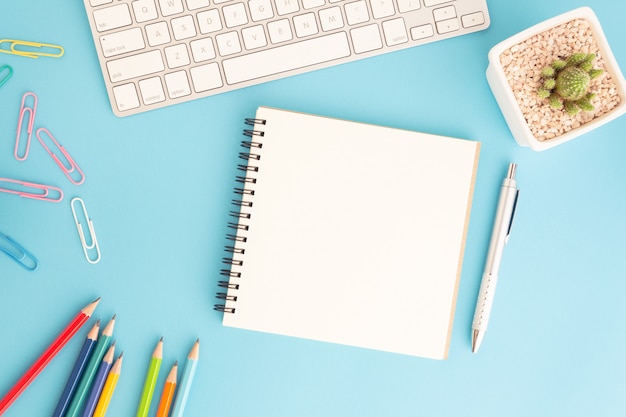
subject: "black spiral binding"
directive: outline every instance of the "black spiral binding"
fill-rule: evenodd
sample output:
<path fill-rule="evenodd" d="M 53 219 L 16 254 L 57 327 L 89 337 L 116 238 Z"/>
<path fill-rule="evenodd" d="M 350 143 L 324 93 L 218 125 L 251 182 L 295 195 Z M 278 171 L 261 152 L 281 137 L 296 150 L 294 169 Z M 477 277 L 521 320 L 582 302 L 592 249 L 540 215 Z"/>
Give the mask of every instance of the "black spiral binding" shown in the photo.
<path fill-rule="evenodd" d="M 217 292 L 215 297 L 226 302 L 237 302 L 236 292 L 240 284 L 236 281 L 241 278 L 241 273 L 235 269 L 243 264 L 242 257 L 245 253 L 244 245 L 247 241 L 246 237 L 241 234 L 250 228 L 246 223 L 252 216 L 248 209 L 253 207 L 252 198 L 256 192 L 251 188 L 258 180 L 250 175 L 259 171 L 259 167 L 255 165 L 255 161 L 261 160 L 261 156 L 259 152 L 263 145 L 258 139 L 264 137 L 264 132 L 253 128 L 257 125 L 265 125 L 267 121 L 260 119 L 246 119 L 245 124 L 254 127 L 250 129 L 244 129 L 243 134 L 250 139 L 242 141 L 241 146 L 247 150 L 239 153 L 239 158 L 245 160 L 246 164 L 240 164 L 236 167 L 244 174 L 236 176 L 236 180 L 240 185 L 233 189 L 237 197 L 230 202 L 238 208 L 229 213 L 236 221 L 228 223 L 228 227 L 234 230 L 234 233 L 227 234 L 226 238 L 233 242 L 224 247 L 226 255 L 221 261 L 229 267 L 221 269 L 220 274 L 229 279 L 219 281 L 218 286 L 227 292 Z M 226 307 L 225 303 L 215 304 L 214 309 L 226 313 L 235 313 L 235 307 Z"/>

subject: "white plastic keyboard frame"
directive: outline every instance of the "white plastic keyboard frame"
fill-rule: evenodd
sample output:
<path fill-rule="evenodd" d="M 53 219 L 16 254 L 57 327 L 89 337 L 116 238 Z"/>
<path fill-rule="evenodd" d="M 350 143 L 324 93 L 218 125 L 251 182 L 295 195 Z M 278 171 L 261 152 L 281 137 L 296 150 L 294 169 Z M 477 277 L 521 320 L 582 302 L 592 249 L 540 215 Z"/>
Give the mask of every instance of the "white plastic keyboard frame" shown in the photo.
<path fill-rule="evenodd" d="M 247 8 L 249 24 L 233 28 L 224 27 L 221 31 L 203 35 L 199 30 L 197 14 L 212 9 L 218 9 L 223 19 L 222 8 L 237 4 L 238 0 L 231 0 L 218 4 L 211 0 L 210 6 L 194 10 L 187 10 L 188 1 L 196 2 L 198 0 L 182 0 L 184 12 L 162 17 L 159 0 L 154 0 L 158 15 L 157 19 L 136 23 L 133 5 L 138 0 L 84 0 L 85 7 L 111 106 L 115 115 L 122 117 L 254 85 L 298 74 L 458 36 L 486 29 L 490 23 L 486 0 L 392 0 L 396 15 L 377 19 L 373 19 L 372 0 L 366 0 L 369 21 L 325 32 L 320 29 L 318 34 L 298 39 L 294 33 L 293 40 L 274 45 L 268 40 L 269 47 L 258 49 L 267 50 L 292 44 L 291 49 L 302 49 L 296 44 L 304 41 L 313 45 L 323 45 L 341 38 L 338 34 L 361 28 L 376 23 L 382 35 L 382 44 L 380 48 L 366 52 L 356 53 L 361 47 L 353 42 L 349 35 L 346 45 L 337 46 L 337 51 L 328 52 L 333 58 L 325 62 L 311 63 L 304 58 L 313 47 L 298 52 L 302 58 L 294 57 L 295 63 L 282 64 L 286 66 L 302 65 L 298 68 L 285 70 L 278 73 L 246 80 L 249 74 L 226 77 L 222 64 L 243 68 L 250 62 L 268 65 L 276 59 L 264 57 L 237 58 L 259 50 L 245 51 L 242 40 L 242 52 L 224 57 L 217 56 L 213 61 L 219 64 L 211 69 L 220 73 L 224 86 L 197 93 L 189 75 L 207 62 L 194 63 L 190 42 L 210 37 L 216 50 L 216 35 L 236 30 L 241 40 L 241 30 L 261 23 L 267 29 L 268 22 L 288 18 L 293 29 L 293 17 L 307 13 L 315 13 L 319 27 L 319 11 L 339 5 L 347 24 L 346 9 L 355 0 L 326 0 L 323 6 L 304 9 L 302 0 L 298 0 L 299 12 L 289 15 L 278 16 L 274 3 L 274 18 L 260 22 L 252 22 Z M 159 51 L 165 64 L 163 70 L 149 75 L 135 77 L 119 82 L 111 82 L 106 62 L 150 51 Z M 113 34 L 132 28 L 140 28 L 143 35 L 145 47 L 134 52 L 105 57 L 100 41 L 100 36 Z M 94 13 L 103 13 L 102 9 L 113 6 L 120 6 L 125 3 L 134 19 L 129 23 L 122 21 L 123 26 L 109 31 L 97 31 Z M 194 17 L 196 36 L 179 41 L 173 38 L 170 21 L 189 14 Z M 152 47 L 148 43 L 145 27 L 160 21 L 167 21 L 172 42 Z M 185 44 L 190 58 L 189 65 L 172 69 L 168 68 L 165 53 L 166 46 Z M 175 72 L 185 71 L 189 79 L 190 94 L 173 98 L 169 96 L 165 80 L 168 75 L 171 82 Z M 390 28 L 400 15 L 404 20 L 406 29 L 406 39 L 393 46 L 387 44 L 384 33 L 385 28 Z M 146 103 L 140 92 L 140 81 L 143 87 L 153 85 L 155 76 L 159 77 L 163 86 L 165 100 Z M 113 88 L 124 85 L 118 92 L 126 90 L 131 93 L 134 87 L 138 99 L 122 111 L 118 107 Z M 458 26 L 458 30 L 442 34 L 446 29 L 434 19 L 442 19 L 450 5 L 456 14 L 449 21 L 453 29 Z M 419 2 L 419 9 L 404 13 L 398 13 L 399 5 L 408 1 Z M 472 16 L 478 16 L 478 22 L 467 21 Z M 267 57 L 272 57 L 275 53 L 267 52 Z M 261 66 L 260 73 L 268 71 Z M 235 77 L 237 82 L 229 84 Z M 425 3 L 434 5 L 427 7 Z"/>

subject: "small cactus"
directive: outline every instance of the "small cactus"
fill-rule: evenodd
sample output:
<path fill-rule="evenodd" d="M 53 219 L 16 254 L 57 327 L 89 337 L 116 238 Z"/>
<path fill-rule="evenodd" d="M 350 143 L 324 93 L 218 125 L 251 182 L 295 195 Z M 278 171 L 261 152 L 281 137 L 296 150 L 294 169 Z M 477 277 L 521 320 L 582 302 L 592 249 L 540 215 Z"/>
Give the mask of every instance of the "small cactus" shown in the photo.
<path fill-rule="evenodd" d="M 537 94 L 542 99 L 548 99 L 550 107 L 554 109 L 563 109 L 568 115 L 576 115 L 580 110 L 587 111 L 594 111 L 591 101 L 596 95 L 589 92 L 590 81 L 604 72 L 600 69 L 593 69 L 593 62 L 596 57 L 595 54 L 575 53 L 565 59 L 557 59 L 552 64 L 541 71 L 541 75 L 544 80 L 542 85 L 538 90 Z"/>

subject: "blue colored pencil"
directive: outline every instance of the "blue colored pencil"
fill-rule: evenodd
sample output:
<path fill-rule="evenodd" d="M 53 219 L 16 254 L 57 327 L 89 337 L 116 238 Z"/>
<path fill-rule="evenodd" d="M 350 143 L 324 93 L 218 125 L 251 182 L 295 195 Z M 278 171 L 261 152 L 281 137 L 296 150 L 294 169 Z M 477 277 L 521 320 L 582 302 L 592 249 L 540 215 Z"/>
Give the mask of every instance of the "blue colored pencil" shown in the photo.
<path fill-rule="evenodd" d="M 91 354 L 98 338 L 99 326 L 100 321 L 98 320 L 88 334 L 86 339 L 83 345 L 60 398 L 56 408 L 53 414 L 53 417 L 64 417 L 69 406 L 69 404 L 79 382 L 81 376 L 89 360 Z"/>
<path fill-rule="evenodd" d="M 115 342 L 113 342 L 104 357 L 99 367 L 95 377 L 83 412 L 82 417 L 92 417 L 107 377 L 112 365 L 114 358 Z"/>
<path fill-rule="evenodd" d="M 187 358 L 180 383 L 178 385 L 178 391 L 175 398 L 173 408 L 170 417 L 182 417 L 185 409 L 196 368 L 199 357 L 199 338 L 194 344 Z"/>

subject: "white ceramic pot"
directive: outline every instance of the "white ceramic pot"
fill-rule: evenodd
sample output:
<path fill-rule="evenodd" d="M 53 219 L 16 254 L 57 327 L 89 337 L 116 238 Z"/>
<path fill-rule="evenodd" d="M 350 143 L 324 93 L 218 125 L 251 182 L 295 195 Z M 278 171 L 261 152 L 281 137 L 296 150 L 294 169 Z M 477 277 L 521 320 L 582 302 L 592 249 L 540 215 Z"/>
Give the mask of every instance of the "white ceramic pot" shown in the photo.
<path fill-rule="evenodd" d="M 523 31 L 495 45 L 489 52 L 489 63 L 486 74 L 489 84 L 512 134 L 517 143 L 522 146 L 527 146 L 534 150 L 539 151 L 550 148 L 568 141 L 608 122 L 620 116 L 626 112 L 626 82 L 619 68 L 597 18 L 591 8 L 582 7 L 563 14 L 542 22 Z M 520 108 L 500 62 L 500 56 L 510 48 L 538 34 L 576 19 L 584 19 L 589 22 L 594 37 L 603 60 L 605 69 L 615 81 L 621 101 L 613 110 L 598 117 L 554 138 L 542 141 L 536 138 L 531 131 Z"/>

